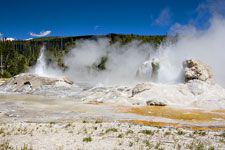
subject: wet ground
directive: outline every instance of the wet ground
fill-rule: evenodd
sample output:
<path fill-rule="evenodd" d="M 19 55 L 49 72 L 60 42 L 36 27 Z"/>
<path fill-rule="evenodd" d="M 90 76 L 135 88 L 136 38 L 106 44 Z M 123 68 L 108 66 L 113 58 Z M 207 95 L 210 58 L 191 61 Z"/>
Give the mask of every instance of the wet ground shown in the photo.
<path fill-rule="evenodd" d="M 225 130 L 225 110 L 209 110 L 211 111 L 197 109 L 183 108 L 166 107 L 152 106 L 144 106 L 134 107 L 128 106 L 107 104 L 101 103 L 83 103 L 82 101 L 71 98 L 59 98 L 49 97 L 37 95 L 8 95 L 0 94 L 0 122 L 52 122 L 50 121 L 58 122 L 84 120 L 98 120 L 111 121 L 120 120 L 126 122 L 139 123 L 148 125 L 161 126 L 173 126 L 185 128 L 200 129 Z"/>

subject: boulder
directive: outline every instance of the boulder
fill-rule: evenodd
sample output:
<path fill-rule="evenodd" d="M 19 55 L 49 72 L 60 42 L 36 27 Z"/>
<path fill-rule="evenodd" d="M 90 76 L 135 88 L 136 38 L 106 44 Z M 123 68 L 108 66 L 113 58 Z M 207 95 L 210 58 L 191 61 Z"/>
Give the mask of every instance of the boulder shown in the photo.
<path fill-rule="evenodd" d="M 39 90 L 43 88 L 44 87 L 53 88 L 57 88 L 64 87 L 68 88 L 72 86 L 73 82 L 66 78 L 59 78 L 42 77 L 36 74 L 30 73 L 22 73 L 20 74 L 15 76 L 9 79 L 3 83 L 0 87 L 0 89 L 7 90 L 5 91 L 20 92 L 27 92 L 35 90 Z"/>
<path fill-rule="evenodd" d="M 190 60 L 185 60 L 183 63 L 183 65 L 185 73 L 185 82 L 187 82 L 191 80 L 195 80 L 195 79 L 208 82 L 211 83 L 213 83 L 212 78 L 212 73 L 209 67 L 201 62 L 200 60 L 188 59 Z"/>
<path fill-rule="evenodd" d="M 155 100 L 157 99 L 154 99 L 146 101 L 146 104 L 150 106 L 166 106 L 166 104 L 162 102 Z"/>
<path fill-rule="evenodd" d="M 132 96 L 133 96 L 144 91 L 149 90 L 151 89 L 152 83 L 148 82 L 144 82 L 146 83 L 141 83 L 136 85 L 132 90 Z"/>

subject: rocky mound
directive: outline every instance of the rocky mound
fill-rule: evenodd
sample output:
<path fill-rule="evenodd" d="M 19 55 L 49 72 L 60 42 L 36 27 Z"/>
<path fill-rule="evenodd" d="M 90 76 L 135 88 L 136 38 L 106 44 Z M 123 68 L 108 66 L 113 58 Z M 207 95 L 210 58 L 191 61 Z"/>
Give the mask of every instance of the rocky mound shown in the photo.
<path fill-rule="evenodd" d="M 188 60 L 184 61 L 183 65 L 185 72 L 185 82 L 187 82 L 191 80 L 197 79 L 198 80 L 210 82 L 212 82 L 212 76 L 213 76 L 210 68 L 199 60 L 189 59 L 191 60 Z"/>
<path fill-rule="evenodd" d="M 46 77 L 42 77 L 36 74 L 28 73 L 22 73 L 20 74 L 15 76 L 11 78 L 6 81 L 1 85 L 0 84 L 0 89 L 7 91 L 16 92 L 27 92 L 36 90 L 40 90 L 45 87 L 46 88 L 71 88 L 73 84 L 73 82 L 66 78 L 59 79 L 55 78 Z"/>

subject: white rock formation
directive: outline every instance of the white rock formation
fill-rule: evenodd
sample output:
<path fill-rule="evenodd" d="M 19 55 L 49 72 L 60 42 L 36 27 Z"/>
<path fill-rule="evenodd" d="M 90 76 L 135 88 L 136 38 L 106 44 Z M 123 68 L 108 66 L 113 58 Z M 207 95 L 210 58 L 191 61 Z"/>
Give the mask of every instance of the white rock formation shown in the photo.
<path fill-rule="evenodd" d="M 212 82 L 211 79 L 212 81 L 212 73 L 210 69 L 207 65 L 203 64 L 200 60 L 189 59 L 191 60 L 188 60 L 184 61 L 183 65 L 185 70 L 185 80 L 187 83 L 190 79 L 191 80 L 195 79 L 203 81 Z"/>
<path fill-rule="evenodd" d="M 132 98 L 136 100 L 142 101 L 143 105 L 143 101 L 147 104 L 155 104 L 176 105 L 180 105 L 197 107 L 215 109 L 225 109 L 225 89 L 217 84 L 215 84 L 212 78 L 212 73 L 209 67 L 204 64 L 198 60 L 189 59 L 184 62 L 185 76 L 185 84 L 166 84 L 148 83 L 144 83 L 136 85 L 132 90 Z"/>
<path fill-rule="evenodd" d="M 44 87 L 53 88 L 61 88 L 59 87 L 67 88 L 71 88 L 73 83 L 73 82 L 66 78 L 59 79 L 55 78 L 46 77 L 42 77 L 38 75 L 30 73 L 22 73 L 20 74 L 15 76 L 9 79 L 3 83 L 0 87 L 1 90 L 9 91 L 14 92 L 27 92 L 35 90 L 40 90 Z"/>

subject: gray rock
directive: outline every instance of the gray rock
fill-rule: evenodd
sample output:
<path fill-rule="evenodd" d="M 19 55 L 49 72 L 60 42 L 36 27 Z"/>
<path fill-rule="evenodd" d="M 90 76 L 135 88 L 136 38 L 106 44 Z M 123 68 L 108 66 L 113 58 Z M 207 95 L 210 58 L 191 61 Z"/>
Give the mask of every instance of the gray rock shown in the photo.
<path fill-rule="evenodd" d="M 144 82 L 146 83 L 137 84 L 132 90 L 132 96 L 133 96 L 144 91 L 149 90 L 151 89 L 152 85 L 150 82 Z"/>
<path fill-rule="evenodd" d="M 146 104 L 152 106 L 166 106 L 166 104 L 162 102 L 158 101 L 154 99 L 146 101 Z"/>

